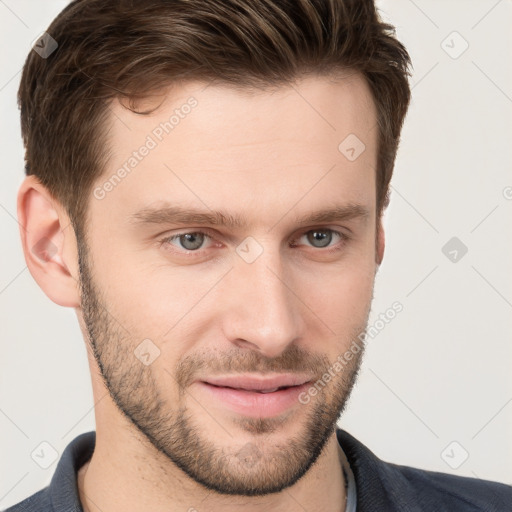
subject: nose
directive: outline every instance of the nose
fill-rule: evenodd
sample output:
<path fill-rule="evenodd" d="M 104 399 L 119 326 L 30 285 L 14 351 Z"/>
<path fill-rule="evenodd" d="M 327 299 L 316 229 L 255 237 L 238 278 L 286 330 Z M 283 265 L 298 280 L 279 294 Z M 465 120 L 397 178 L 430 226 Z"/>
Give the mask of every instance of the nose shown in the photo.
<path fill-rule="evenodd" d="M 272 254 L 266 250 L 254 262 L 248 263 L 240 258 L 236 258 L 235 265 L 223 284 L 223 292 L 230 298 L 223 322 L 224 333 L 231 342 L 241 348 L 248 348 L 259 351 L 263 355 L 270 358 L 278 356 L 290 345 L 297 341 L 303 333 L 304 320 L 301 313 L 301 301 L 296 292 L 293 279 L 283 271 L 283 267 L 278 251 Z"/>

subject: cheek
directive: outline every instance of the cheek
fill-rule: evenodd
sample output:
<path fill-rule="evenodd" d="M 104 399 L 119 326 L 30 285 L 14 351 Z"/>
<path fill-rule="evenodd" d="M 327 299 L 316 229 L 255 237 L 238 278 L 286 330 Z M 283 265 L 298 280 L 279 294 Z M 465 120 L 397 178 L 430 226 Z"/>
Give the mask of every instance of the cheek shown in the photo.
<path fill-rule="evenodd" d="M 201 330 L 220 324 L 223 304 L 229 299 L 229 290 L 218 283 L 234 264 L 228 257 L 222 262 L 183 266 L 171 265 L 163 256 L 156 258 L 150 255 L 151 250 L 130 248 L 111 236 L 108 244 L 100 245 L 100 240 L 95 240 L 96 247 L 108 247 L 93 260 L 95 280 L 102 292 L 102 299 L 111 314 L 134 338 L 159 340 L 163 343 L 169 340 L 182 343 L 184 351 L 193 332 L 196 338 Z M 375 268 L 373 239 L 368 236 L 351 246 L 339 262 L 298 264 L 292 260 L 287 263 L 289 286 L 314 314 L 309 316 L 306 308 L 304 313 L 311 328 L 318 329 L 319 318 L 339 335 L 345 335 L 365 321 L 372 295 Z M 222 289 L 222 296 L 217 295 Z"/>
<path fill-rule="evenodd" d="M 304 301 L 314 314 L 311 318 L 311 322 L 316 322 L 315 315 L 321 319 L 336 335 L 336 338 L 348 336 L 354 331 L 365 327 L 373 294 L 375 269 L 369 258 L 367 266 L 360 260 L 359 264 L 349 264 L 332 267 L 327 270 L 320 271 L 306 279 L 301 279 L 300 294 Z"/>
<path fill-rule="evenodd" d="M 230 267 L 225 265 L 211 266 L 186 266 L 178 268 L 166 262 L 152 263 L 140 253 L 134 251 L 131 256 L 125 256 L 119 265 L 107 265 L 102 270 L 103 279 L 100 285 L 104 294 L 104 300 L 109 310 L 130 334 L 131 338 L 152 339 L 164 350 L 168 341 L 173 351 L 185 351 L 199 335 L 201 330 L 205 327 L 206 319 L 214 316 L 221 301 L 215 298 L 215 286 Z"/>

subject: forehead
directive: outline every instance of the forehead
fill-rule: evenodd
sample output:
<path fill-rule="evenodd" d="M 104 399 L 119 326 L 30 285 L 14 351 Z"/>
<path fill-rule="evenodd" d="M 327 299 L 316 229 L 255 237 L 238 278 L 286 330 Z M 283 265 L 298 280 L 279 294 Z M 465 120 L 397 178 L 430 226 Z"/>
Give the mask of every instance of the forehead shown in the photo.
<path fill-rule="evenodd" d="M 335 80 L 323 77 L 311 77 L 292 84 L 262 91 L 235 89 L 231 87 L 194 82 L 171 88 L 159 98 L 160 104 L 150 115 L 135 114 L 118 103 L 111 106 L 109 137 L 110 158 L 102 177 L 95 183 L 95 190 L 101 189 L 101 193 L 92 198 L 93 208 L 125 216 L 153 204 L 176 201 L 183 205 L 222 209 L 231 204 L 236 208 L 253 206 L 255 213 L 275 213 L 276 206 L 292 206 L 293 201 L 308 195 L 301 203 L 304 207 L 322 199 L 333 205 L 341 195 L 350 203 L 365 203 L 371 209 L 375 194 L 375 177 L 377 138 L 376 113 L 370 89 L 362 76 L 353 72 Z"/>

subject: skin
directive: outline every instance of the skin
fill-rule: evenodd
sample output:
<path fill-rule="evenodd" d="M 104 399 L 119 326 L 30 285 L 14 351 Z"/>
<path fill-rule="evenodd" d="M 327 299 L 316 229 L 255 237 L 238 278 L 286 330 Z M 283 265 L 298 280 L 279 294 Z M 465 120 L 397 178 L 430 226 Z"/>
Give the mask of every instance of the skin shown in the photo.
<path fill-rule="evenodd" d="M 377 148 L 376 111 L 369 88 L 361 76 L 353 72 L 336 80 L 312 76 L 272 91 L 237 91 L 225 86 L 191 82 L 166 91 L 161 106 L 150 115 L 136 115 L 116 102 L 112 105 L 108 139 L 111 155 L 103 176 L 94 185 L 99 188 L 173 111 L 193 96 L 198 103 L 129 174 L 100 200 L 91 194 L 87 222 L 87 243 L 79 243 L 63 208 L 34 177 L 27 177 L 19 190 L 18 205 L 22 242 L 29 270 L 43 291 L 58 305 L 75 308 L 87 348 L 94 394 L 97 438 L 94 454 L 78 475 L 80 497 L 85 511 L 172 511 L 291 510 L 300 505 L 309 511 L 341 511 L 345 505 L 344 479 L 339 460 L 339 447 L 333 430 L 354 385 L 363 351 L 358 352 L 306 405 L 298 402 L 274 417 L 253 418 L 233 411 L 221 401 L 215 401 L 195 380 L 213 375 L 293 373 L 308 371 L 314 383 L 356 341 L 367 325 L 375 277 L 384 253 L 384 233 L 376 212 L 375 172 Z M 189 208 L 243 215 L 247 223 L 244 227 L 186 224 L 132 223 L 133 213 L 149 207 L 161 207 L 164 202 Z M 367 216 L 299 225 L 297 219 L 332 205 L 358 204 L 368 211 Z M 364 142 L 366 149 L 355 161 L 349 161 L 337 147 L 351 132 Z M 263 251 L 251 264 L 244 260 L 236 250 L 249 235 Z M 160 353 L 148 366 L 133 355 L 140 343 L 148 338 Z M 183 248 L 183 238 L 168 239 L 172 235 L 201 232 L 208 234 L 196 252 Z M 324 234 L 330 245 L 326 249 L 310 235 L 313 230 Z M 345 241 L 329 230 L 337 231 L 350 237 Z"/>

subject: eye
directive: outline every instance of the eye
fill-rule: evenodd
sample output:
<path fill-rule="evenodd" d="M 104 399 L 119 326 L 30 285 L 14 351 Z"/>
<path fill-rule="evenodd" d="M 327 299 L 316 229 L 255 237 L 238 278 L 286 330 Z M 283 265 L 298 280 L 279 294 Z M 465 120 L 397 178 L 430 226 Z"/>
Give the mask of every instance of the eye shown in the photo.
<path fill-rule="evenodd" d="M 201 248 L 205 240 L 210 238 L 206 233 L 200 232 L 188 232 L 174 235 L 166 238 L 162 240 L 162 243 L 168 243 L 176 246 L 180 249 L 183 249 L 189 251 L 196 251 Z M 177 244 L 172 243 L 176 240 Z"/>
<path fill-rule="evenodd" d="M 301 245 L 309 245 L 316 249 L 336 250 L 341 248 L 340 244 L 332 243 L 333 241 L 344 242 L 348 240 L 348 236 L 338 231 L 328 228 L 316 228 L 303 233 L 297 240 L 306 239 L 306 243 L 300 245 L 294 241 L 290 244 L 292 248 Z M 178 253 L 185 251 L 201 253 L 201 249 L 206 249 L 205 245 L 208 240 L 213 240 L 212 236 L 202 231 L 196 231 L 192 232 L 184 232 L 168 236 L 160 240 L 160 245 L 164 245 L 171 246 L 176 249 Z"/>
<path fill-rule="evenodd" d="M 299 240 L 305 237 L 308 243 L 315 248 L 322 248 L 331 246 L 332 239 L 337 237 L 341 241 L 345 241 L 348 237 L 342 233 L 328 228 L 320 228 L 318 229 L 314 229 L 307 232 L 302 235 Z"/>

